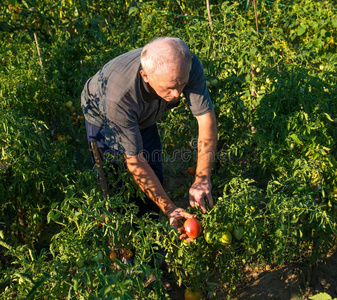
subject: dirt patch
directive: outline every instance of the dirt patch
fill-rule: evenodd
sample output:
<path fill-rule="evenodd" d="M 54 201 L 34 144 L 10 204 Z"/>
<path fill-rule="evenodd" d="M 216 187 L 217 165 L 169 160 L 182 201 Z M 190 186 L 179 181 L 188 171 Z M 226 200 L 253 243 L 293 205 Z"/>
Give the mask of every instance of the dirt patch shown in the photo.
<path fill-rule="evenodd" d="M 175 161 L 177 162 L 163 163 L 164 171 L 164 188 L 170 198 L 178 207 L 187 208 L 189 205 L 188 192 L 191 185 L 193 182 L 195 176 L 188 174 L 187 170 L 188 166 L 187 164 L 180 161 Z"/>
<path fill-rule="evenodd" d="M 240 285 L 237 286 L 237 291 L 235 297 L 232 297 L 233 300 L 250 299 L 262 300 L 266 299 L 285 300 L 306 299 L 311 296 L 321 292 L 327 293 L 333 297 L 337 297 L 337 252 L 335 248 L 334 253 L 330 256 L 326 262 L 318 264 L 316 278 L 313 286 L 307 286 L 305 284 L 308 272 L 308 268 L 307 266 L 292 264 L 280 266 L 273 269 L 269 266 L 259 269 L 251 269 L 247 268 L 246 272 Z"/>

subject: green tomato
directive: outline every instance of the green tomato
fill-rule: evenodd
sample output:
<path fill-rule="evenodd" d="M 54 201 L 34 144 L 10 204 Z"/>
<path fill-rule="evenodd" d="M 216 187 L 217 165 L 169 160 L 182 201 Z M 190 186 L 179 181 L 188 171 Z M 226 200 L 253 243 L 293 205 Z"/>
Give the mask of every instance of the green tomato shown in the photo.
<path fill-rule="evenodd" d="M 210 82 L 211 86 L 217 86 L 218 82 L 218 80 L 214 78 L 213 80 L 212 78 Z"/>
<path fill-rule="evenodd" d="M 283 233 L 282 232 L 282 228 L 281 230 L 280 228 L 276 230 L 274 235 L 279 238 L 282 237 Z"/>
<path fill-rule="evenodd" d="M 225 227 L 225 231 L 226 230 L 231 233 L 233 230 L 233 224 L 229 222 Z"/>
<path fill-rule="evenodd" d="M 230 245 L 232 241 L 232 236 L 230 232 L 225 230 L 222 235 L 220 239 L 219 238 L 219 242 L 223 245 Z"/>
<path fill-rule="evenodd" d="M 73 102 L 71 101 L 69 101 L 65 103 L 65 107 L 69 110 L 73 107 Z"/>
<path fill-rule="evenodd" d="M 93 258 L 93 262 L 94 261 L 98 262 L 103 260 L 103 256 L 102 252 L 97 252 L 96 256 Z"/>
<path fill-rule="evenodd" d="M 205 232 L 204 236 L 206 241 L 208 244 L 212 244 L 213 242 L 213 236 L 211 232 L 210 231 L 206 231 L 208 232 Z"/>
<path fill-rule="evenodd" d="M 84 259 L 80 258 L 76 260 L 76 264 L 78 268 L 82 268 L 83 267 L 85 263 Z"/>
<path fill-rule="evenodd" d="M 185 239 L 182 239 L 180 245 L 181 247 L 185 247 L 189 246 L 190 243 Z"/>
<path fill-rule="evenodd" d="M 244 234 L 244 228 L 241 226 L 236 227 L 238 228 L 234 228 L 233 233 L 234 238 L 238 240 L 239 241 L 241 240 Z"/>

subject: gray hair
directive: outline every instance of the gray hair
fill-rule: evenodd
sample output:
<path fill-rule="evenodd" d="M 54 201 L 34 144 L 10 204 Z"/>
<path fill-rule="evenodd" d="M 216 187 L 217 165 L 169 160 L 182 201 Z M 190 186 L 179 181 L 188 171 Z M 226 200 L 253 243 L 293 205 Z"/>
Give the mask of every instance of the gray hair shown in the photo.
<path fill-rule="evenodd" d="M 190 68 L 192 61 L 192 54 L 187 44 L 178 38 L 172 37 L 162 37 L 153 40 L 146 44 L 143 48 L 140 59 L 142 68 L 147 74 L 151 74 L 155 73 L 158 69 L 166 64 L 177 62 L 186 62 Z M 163 51 L 162 47 L 153 47 L 153 43 L 158 41 L 165 41 L 170 46 L 168 50 Z"/>

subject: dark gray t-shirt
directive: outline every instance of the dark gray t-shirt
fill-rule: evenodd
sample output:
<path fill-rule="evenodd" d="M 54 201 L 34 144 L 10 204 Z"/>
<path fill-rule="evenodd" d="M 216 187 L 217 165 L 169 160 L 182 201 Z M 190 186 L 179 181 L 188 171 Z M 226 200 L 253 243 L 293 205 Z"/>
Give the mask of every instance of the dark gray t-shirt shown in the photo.
<path fill-rule="evenodd" d="M 81 95 L 81 104 L 85 118 L 90 123 L 100 127 L 104 126 L 106 142 L 108 146 L 125 154 L 130 155 L 137 155 L 143 148 L 140 130 L 149 127 L 155 123 L 160 119 L 164 112 L 178 105 L 180 100 L 173 102 L 168 102 L 150 91 L 150 87 L 143 80 L 140 74 L 141 67 L 140 62 L 140 55 L 143 48 L 140 48 L 121 55 L 113 59 L 105 65 L 92 77 L 87 81 Z M 193 115 L 197 116 L 202 115 L 212 110 L 213 106 L 207 89 L 202 66 L 198 58 L 193 54 L 192 65 L 188 82 L 183 91 L 185 97 Z"/>

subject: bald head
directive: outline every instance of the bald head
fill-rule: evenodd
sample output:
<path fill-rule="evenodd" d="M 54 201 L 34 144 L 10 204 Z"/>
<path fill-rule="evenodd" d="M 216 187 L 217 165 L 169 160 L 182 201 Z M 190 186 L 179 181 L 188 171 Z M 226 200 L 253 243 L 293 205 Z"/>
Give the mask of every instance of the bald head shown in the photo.
<path fill-rule="evenodd" d="M 178 38 L 168 37 L 162 37 L 154 40 L 145 45 L 142 51 L 141 56 L 141 62 L 142 68 L 148 75 L 165 72 L 169 69 L 186 68 L 190 69 L 191 65 L 192 57 L 191 53 L 187 44 Z"/>

